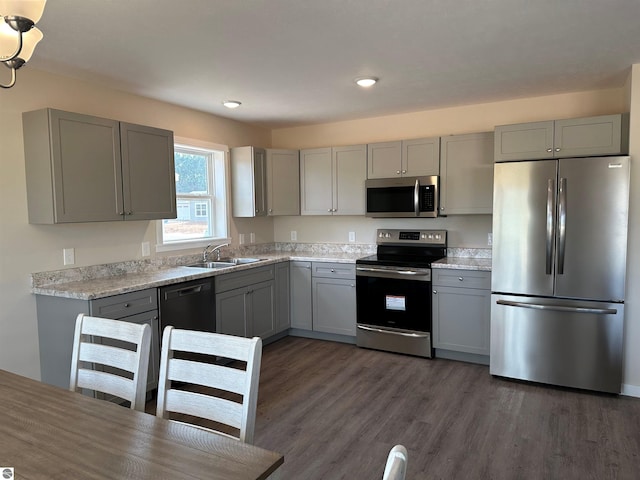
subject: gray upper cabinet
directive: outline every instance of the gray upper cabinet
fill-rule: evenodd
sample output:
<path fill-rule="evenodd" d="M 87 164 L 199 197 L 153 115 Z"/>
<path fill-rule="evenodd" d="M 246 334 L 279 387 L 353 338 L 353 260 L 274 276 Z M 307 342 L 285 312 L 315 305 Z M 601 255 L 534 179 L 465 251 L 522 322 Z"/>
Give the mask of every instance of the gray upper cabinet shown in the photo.
<path fill-rule="evenodd" d="M 629 122 L 629 114 L 613 114 L 593 117 L 497 126 L 495 130 L 495 161 L 525 160 L 536 159 L 628 154 Z"/>
<path fill-rule="evenodd" d="M 441 137 L 440 180 L 440 215 L 469 214 L 491 214 L 493 198 L 493 147 L 494 143 L 493 132 L 479 133 Z"/>
<path fill-rule="evenodd" d="M 270 216 L 285 215 L 300 215 L 300 175 L 299 150 L 266 149 L 266 169 L 267 213 Z"/>
<path fill-rule="evenodd" d="M 266 202 L 266 149 L 249 146 L 231 148 L 231 170 L 232 192 L 232 211 L 234 217 L 254 217 L 267 215 Z"/>
<path fill-rule="evenodd" d="M 175 178 L 174 159 L 174 141 L 172 132 L 155 128 L 120 122 L 120 131 L 122 162 L 123 200 L 125 220 L 143 220 L 176 218 Z"/>
<path fill-rule="evenodd" d="M 301 215 L 364 215 L 365 210 L 366 150 L 366 145 L 355 145 L 353 146 L 332 147 L 304 150 L 300 150 L 300 170 Z"/>
<path fill-rule="evenodd" d="M 173 135 L 171 131 L 123 123 L 113 120 L 50 109 L 23 113 L 23 122 L 29 222 L 42 224 L 126 220 L 176 218 Z"/>
<path fill-rule="evenodd" d="M 439 162 L 440 146 L 439 137 L 398 141 L 367 144 L 367 178 L 391 178 L 401 176 L 427 176 L 439 174 Z"/>

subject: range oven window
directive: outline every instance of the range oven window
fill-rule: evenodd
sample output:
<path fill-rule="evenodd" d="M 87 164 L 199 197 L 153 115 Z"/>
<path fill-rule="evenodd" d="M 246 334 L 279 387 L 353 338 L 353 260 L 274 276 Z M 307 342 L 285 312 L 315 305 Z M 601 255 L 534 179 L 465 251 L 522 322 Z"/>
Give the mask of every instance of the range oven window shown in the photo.
<path fill-rule="evenodd" d="M 357 276 L 356 280 L 357 294 L 357 307 L 358 323 L 369 325 L 427 332 L 431 332 L 431 295 L 430 282 L 365 276 Z"/>

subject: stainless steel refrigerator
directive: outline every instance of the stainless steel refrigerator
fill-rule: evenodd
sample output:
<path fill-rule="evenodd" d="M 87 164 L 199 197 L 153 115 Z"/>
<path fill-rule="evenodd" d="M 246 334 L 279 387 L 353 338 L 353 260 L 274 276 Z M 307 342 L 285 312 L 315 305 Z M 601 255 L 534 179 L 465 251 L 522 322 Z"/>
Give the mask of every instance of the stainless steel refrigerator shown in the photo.
<path fill-rule="evenodd" d="M 494 181 L 493 242 L 490 371 L 493 375 L 591 390 L 620 393 L 621 382 L 629 191 L 630 157 L 592 157 L 500 163 L 495 164 Z"/>

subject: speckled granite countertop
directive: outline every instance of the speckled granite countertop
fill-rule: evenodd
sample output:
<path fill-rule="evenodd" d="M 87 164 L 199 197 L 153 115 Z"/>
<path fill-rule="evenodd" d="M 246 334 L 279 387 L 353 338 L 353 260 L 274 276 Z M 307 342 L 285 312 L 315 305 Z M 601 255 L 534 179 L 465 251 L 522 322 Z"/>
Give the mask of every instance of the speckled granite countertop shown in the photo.
<path fill-rule="evenodd" d="M 375 253 L 375 245 L 357 244 L 327 244 L 280 243 L 256 245 L 252 250 L 228 251 L 223 249 L 223 256 L 239 256 L 261 258 L 260 262 L 245 264 L 217 270 L 184 266 L 200 261 L 200 255 L 185 255 L 174 257 L 126 261 L 112 264 L 98 265 L 31 274 L 32 290 L 33 294 L 84 300 L 91 300 L 151 288 L 241 271 L 291 260 L 296 261 L 354 263 L 359 258 Z M 450 256 L 433 264 L 433 268 L 443 268 L 491 271 L 490 250 L 475 249 L 449 249 L 449 254 L 458 254 L 462 256 Z"/>
<path fill-rule="evenodd" d="M 40 278 L 37 282 L 32 278 L 33 285 L 31 291 L 34 294 L 85 300 L 91 300 L 130 292 L 188 281 L 211 277 L 224 274 L 273 264 L 291 260 L 345 263 L 355 263 L 356 259 L 362 257 L 362 253 L 326 253 L 297 251 L 265 254 L 256 255 L 263 261 L 216 270 L 183 266 L 178 265 L 159 268 L 142 268 L 143 271 L 137 271 L 115 275 L 107 275 L 70 281 L 69 277 L 64 277 L 61 271 L 51 272 L 47 279 L 42 273 Z"/>
<path fill-rule="evenodd" d="M 476 258 L 454 257 L 449 257 L 432 263 L 432 268 L 449 269 L 475 270 L 482 271 L 491 271 L 491 258 Z"/>

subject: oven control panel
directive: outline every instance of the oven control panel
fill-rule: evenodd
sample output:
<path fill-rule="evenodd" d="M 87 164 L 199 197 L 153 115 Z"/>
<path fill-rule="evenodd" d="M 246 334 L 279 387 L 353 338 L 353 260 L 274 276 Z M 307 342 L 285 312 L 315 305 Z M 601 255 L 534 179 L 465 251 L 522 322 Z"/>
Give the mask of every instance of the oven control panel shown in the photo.
<path fill-rule="evenodd" d="M 377 229 L 377 244 L 392 244 L 413 245 L 417 244 L 422 245 L 426 245 L 447 246 L 447 230 L 414 230 L 392 229 Z"/>

